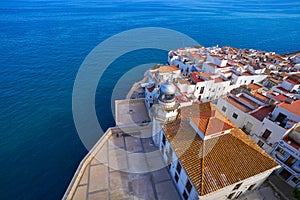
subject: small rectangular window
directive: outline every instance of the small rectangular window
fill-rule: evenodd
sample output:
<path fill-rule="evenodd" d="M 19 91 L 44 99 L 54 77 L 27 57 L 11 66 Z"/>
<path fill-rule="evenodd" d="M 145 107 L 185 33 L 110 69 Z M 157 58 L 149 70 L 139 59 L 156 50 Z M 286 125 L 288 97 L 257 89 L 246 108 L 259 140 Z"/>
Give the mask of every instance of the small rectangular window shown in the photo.
<path fill-rule="evenodd" d="M 176 170 L 178 173 L 179 175 L 181 171 L 181 166 L 179 162 L 179 160 L 177 163 Z"/>
<path fill-rule="evenodd" d="M 163 145 L 166 145 L 166 138 L 164 134 L 162 136 L 162 141 Z"/>
<path fill-rule="evenodd" d="M 204 87 L 201 87 L 200 90 L 200 94 L 203 94 L 204 90 Z"/>
<path fill-rule="evenodd" d="M 226 198 L 231 199 L 232 199 L 235 194 L 236 193 L 232 193 Z"/>
<path fill-rule="evenodd" d="M 179 177 L 175 171 L 175 176 L 174 176 L 176 183 L 178 183 Z"/>
<path fill-rule="evenodd" d="M 236 119 L 238 118 L 238 114 L 234 113 L 233 113 L 232 117 Z"/>
<path fill-rule="evenodd" d="M 260 139 L 257 143 L 259 147 L 263 147 L 264 144 Z"/>
<path fill-rule="evenodd" d="M 186 186 L 185 186 L 188 193 L 190 193 L 192 188 L 192 186 L 191 182 L 187 179 L 187 181 Z"/>
<path fill-rule="evenodd" d="M 291 180 L 296 184 L 298 184 L 300 181 L 297 177 L 295 177 Z"/>
<path fill-rule="evenodd" d="M 183 196 L 184 200 L 187 200 L 189 196 L 188 195 L 184 189 L 183 194 Z"/>
<path fill-rule="evenodd" d="M 222 108 L 223 113 L 224 111 L 225 113 L 227 109 L 224 105 Z"/>
<path fill-rule="evenodd" d="M 233 189 L 234 190 L 235 190 L 239 189 L 242 184 L 243 183 L 240 183 L 236 185 Z"/>
<path fill-rule="evenodd" d="M 254 188 L 256 184 L 252 184 L 248 189 L 248 191 L 250 191 Z"/>
<path fill-rule="evenodd" d="M 267 140 L 268 139 L 272 132 L 270 130 L 266 129 L 262 136 L 263 139 Z"/>
<path fill-rule="evenodd" d="M 239 197 L 242 193 L 243 192 L 239 191 L 236 196 L 235 198 L 238 199 L 236 198 L 240 198 Z"/>

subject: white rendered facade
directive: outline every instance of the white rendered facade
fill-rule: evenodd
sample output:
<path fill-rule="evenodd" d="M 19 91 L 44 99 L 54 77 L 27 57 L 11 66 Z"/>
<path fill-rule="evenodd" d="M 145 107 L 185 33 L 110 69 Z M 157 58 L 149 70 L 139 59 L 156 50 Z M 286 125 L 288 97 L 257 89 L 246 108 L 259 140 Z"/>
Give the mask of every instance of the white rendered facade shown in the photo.
<path fill-rule="evenodd" d="M 293 187 L 295 187 L 299 188 L 300 186 L 300 149 L 299 151 L 300 144 L 299 140 L 300 132 L 299 124 L 297 124 L 286 134 L 274 148 L 271 154 L 274 159 L 282 166 L 276 173 L 278 175 L 289 184 Z M 297 137 L 293 139 L 293 135 Z"/>

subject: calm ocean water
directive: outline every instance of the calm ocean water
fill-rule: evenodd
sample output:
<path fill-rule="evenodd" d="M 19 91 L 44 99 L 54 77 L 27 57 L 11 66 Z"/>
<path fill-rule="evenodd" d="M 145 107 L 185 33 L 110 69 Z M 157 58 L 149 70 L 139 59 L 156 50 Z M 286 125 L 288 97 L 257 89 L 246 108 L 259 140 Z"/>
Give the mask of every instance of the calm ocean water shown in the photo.
<path fill-rule="evenodd" d="M 71 102 L 73 84 L 78 69 L 87 54 L 98 44 L 109 37 L 122 31 L 134 28 L 154 26 L 168 28 L 187 34 L 203 45 L 208 46 L 219 44 L 243 48 L 252 48 L 283 53 L 293 52 L 300 50 L 300 4 L 298 0 L 283 1 L 265 0 L 248 0 L 244 1 L 234 0 L 228 1 L 218 0 L 210 2 L 193 0 L 189 1 L 170 1 L 120 0 L 110 3 L 106 1 L 60 0 L 24 0 L 16 1 L 0 1 L 0 4 L 0 106 L 0 199 L 60 199 L 64 193 L 80 161 L 87 152 L 83 146 L 76 132 L 72 117 Z M 126 54 L 116 61 L 105 73 L 97 92 L 96 99 L 97 103 L 96 108 L 101 126 L 106 128 L 115 124 L 110 110 L 112 88 L 121 75 L 133 67 L 145 63 L 166 63 L 166 52 L 161 51 L 143 50 Z M 133 81 L 142 78 L 142 72 L 139 76 L 133 77 Z M 123 98 L 124 93 L 118 98 Z"/>

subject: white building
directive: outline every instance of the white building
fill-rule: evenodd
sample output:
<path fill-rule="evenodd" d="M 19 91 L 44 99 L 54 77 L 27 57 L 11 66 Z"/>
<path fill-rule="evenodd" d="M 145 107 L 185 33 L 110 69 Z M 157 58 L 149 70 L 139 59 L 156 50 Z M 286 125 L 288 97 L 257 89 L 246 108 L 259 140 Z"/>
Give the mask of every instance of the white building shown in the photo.
<path fill-rule="evenodd" d="M 279 93 L 288 95 L 288 96 L 292 97 L 295 96 L 291 93 L 300 93 L 300 74 L 295 74 L 293 75 L 292 75 L 287 78 L 281 83 L 277 86 L 274 86 L 272 89 Z"/>
<path fill-rule="evenodd" d="M 267 116 L 269 117 L 265 117 L 261 126 L 256 134 L 257 138 L 254 138 L 255 142 L 269 153 L 270 153 L 274 146 L 276 146 L 281 139 L 296 123 L 300 122 L 300 100 L 299 100 L 292 102 L 294 101 L 283 102 L 277 105 L 276 106 L 274 110 Z"/>
<path fill-rule="evenodd" d="M 267 154 L 261 149 L 246 135 L 241 130 L 237 128 L 219 112 L 217 111 L 211 103 L 202 103 L 180 108 L 180 114 L 178 118 L 168 123 L 162 123 L 154 118 L 153 123 L 158 124 L 161 129 L 156 129 L 154 133 L 156 140 L 155 144 L 159 147 L 166 163 L 169 167 L 171 175 L 182 198 L 187 200 L 198 199 L 210 200 L 223 199 L 233 199 L 238 197 L 245 192 L 250 191 L 260 186 L 271 173 L 280 166 Z"/>
<path fill-rule="evenodd" d="M 241 72 L 234 70 L 232 70 L 231 77 L 231 82 L 237 86 L 237 87 L 241 85 L 246 85 L 255 83 L 259 83 L 264 80 L 267 76 L 268 75 L 260 74 L 256 74 L 252 72 L 248 71 Z"/>
<path fill-rule="evenodd" d="M 267 97 L 265 97 L 265 102 L 263 102 L 263 96 L 259 93 L 246 93 L 242 92 L 236 95 L 230 94 L 219 99 L 217 103 L 217 108 L 229 119 L 237 126 L 241 128 L 245 133 L 249 134 L 254 141 L 268 153 L 270 153 L 280 140 L 292 127 L 295 123 L 300 122 L 300 100 L 294 101 L 287 99 L 287 101 L 274 105 L 267 103 Z M 261 98 L 260 100 L 257 98 Z"/>
<path fill-rule="evenodd" d="M 277 174 L 281 177 L 289 184 L 293 187 L 300 187 L 300 132 L 300 124 L 297 124 L 289 131 L 275 147 L 271 154 L 275 159 L 282 167 L 275 173 Z"/>
<path fill-rule="evenodd" d="M 217 99 L 231 90 L 230 84 L 230 80 L 229 80 L 224 77 L 214 73 L 207 73 L 193 72 L 190 77 L 192 81 L 195 85 L 194 95 L 199 101 L 204 102 L 211 101 Z"/>

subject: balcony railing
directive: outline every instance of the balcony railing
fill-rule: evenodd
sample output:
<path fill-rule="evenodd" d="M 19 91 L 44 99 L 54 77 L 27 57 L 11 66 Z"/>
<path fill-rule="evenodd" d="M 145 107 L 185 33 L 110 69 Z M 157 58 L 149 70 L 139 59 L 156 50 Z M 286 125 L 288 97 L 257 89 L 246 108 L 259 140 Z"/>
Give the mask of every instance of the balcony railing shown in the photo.
<path fill-rule="evenodd" d="M 291 167 L 295 172 L 299 173 L 300 172 L 300 168 L 299 165 L 295 165 Z"/>
<path fill-rule="evenodd" d="M 284 159 L 284 156 L 280 153 L 276 151 L 275 152 L 275 157 L 279 159 L 281 161 L 285 160 Z"/>

